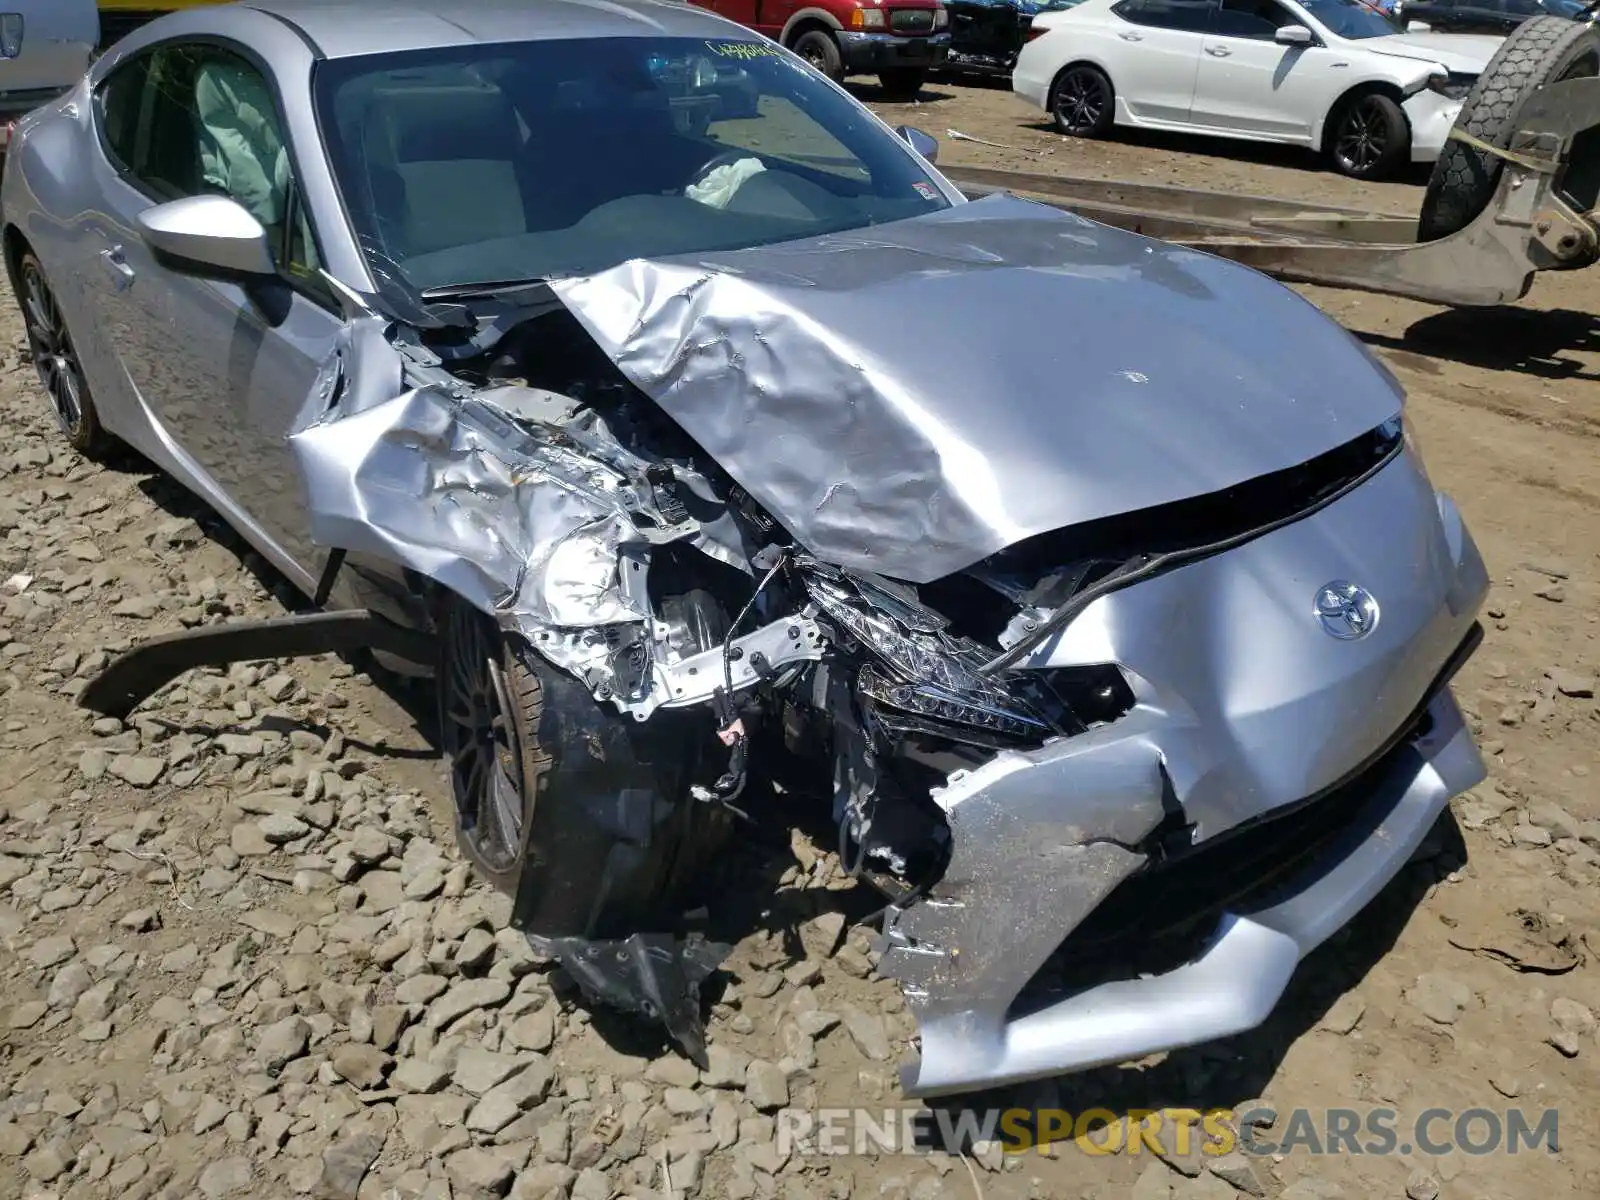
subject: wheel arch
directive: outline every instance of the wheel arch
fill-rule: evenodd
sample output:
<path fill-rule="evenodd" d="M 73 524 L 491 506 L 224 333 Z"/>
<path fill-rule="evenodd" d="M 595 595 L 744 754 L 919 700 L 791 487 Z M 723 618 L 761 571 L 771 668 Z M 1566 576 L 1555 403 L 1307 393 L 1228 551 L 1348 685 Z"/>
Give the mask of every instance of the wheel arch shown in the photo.
<path fill-rule="evenodd" d="M 31 244 L 20 228 L 12 223 L 6 222 L 0 233 L 0 254 L 3 254 L 6 273 L 14 295 L 18 294 L 19 274 L 23 255 L 32 250 Z"/>
<path fill-rule="evenodd" d="M 1408 143 L 1411 136 L 1410 116 L 1405 110 L 1406 96 L 1401 87 L 1390 79 L 1370 78 L 1352 84 L 1339 94 L 1325 111 L 1312 139 L 1313 144 L 1321 153 L 1330 153 L 1332 149 L 1331 139 L 1336 125 L 1336 120 L 1351 103 L 1364 96 L 1374 94 L 1384 95 L 1393 100 L 1399 108 L 1406 125 Z"/>
<path fill-rule="evenodd" d="M 1100 72 L 1111 83 L 1114 99 L 1117 93 L 1116 81 L 1112 71 L 1103 60 L 1093 55 L 1079 53 L 1060 66 L 1052 73 L 1046 97 L 1047 105 L 1053 104 L 1055 93 L 1063 77 L 1068 71 L 1078 67 L 1090 67 Z"/>
<path fill-rule="evenodd" d="M 792 48 L 795 41 L 804 33 L 816 30 L 832 33 L 843 31 L 843 24 L 832 14 L 824 9 L 816 7 L 807 7 L 799 10 L 790 17 L 782 29 L 779 39 L 780 43 L 787 48 Z"/>

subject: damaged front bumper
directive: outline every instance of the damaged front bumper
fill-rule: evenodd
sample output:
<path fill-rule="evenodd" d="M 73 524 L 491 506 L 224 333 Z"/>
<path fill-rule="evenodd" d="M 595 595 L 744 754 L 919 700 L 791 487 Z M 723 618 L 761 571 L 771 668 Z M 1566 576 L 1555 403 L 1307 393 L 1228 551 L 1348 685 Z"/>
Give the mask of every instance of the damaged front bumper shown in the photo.
<path fill-rule="evenodd" d="M 1117 1063 L 1246 1031 L 1260 1025 L 1272 1012 L 1300 961 L 1365 907 L 1407 862 L 1453 796 L 1484 779 L 1483 763 L 1453 697 L 1443 690 L 1426 710 L 1429 731 L 1396 749 L 1362 785 L 1370 793 L 1324 856 L 1266 897 L 1225 908 L 1215 919 L 1213 932 L 1193 959 L 1159 975 L 1105 982 L 1013 1019 L 1006 996 L 991 989 L 986 1005 L 922 1018 L 920 1061 L 903 1069 L 902 1084 L 908 1095 L 935 1096 Z M 1091 897 L 1101 897 L 1142 860 L 1117 846 L 1086 846 L 1074 866 L 1090 867 Z M 901 930 L 890 931 L 884 970 L 905 970 L 893 961 L 920 953 Z"/>
<path fill-rule="evenodd" d="M 921 1030 L 920 1059 L 902 1075 L 906 1093 L 932 1097 L 1121 1062 L 1251 1029 L 1268 1017 L 1300 960 L 1363 908 L 1402 868 L 1452 797 L 1484 779 L 1484 765 L 1447 686 L 1450 677 L 1475 646 L 1488 575 L 1449 499 L 1435 495 L 1409 453 L 1321 513 L 1224 554 L 1099 600 L 1035 666 L 1114 660 L 1135 680 L 1140 703 L 1122 720 L 1033 751 L 1004 753 L 971 772 L 958 772 L 933 796 L 950 821 L 953 857 L 936 887 L 886 921 L 879 971 L 900 981 Z M 1311 602 L 1324 571 L 1358 563 L 1373 593 L 1390 597 L 1370 638 L 1340 642 L 1317 627 Z M 1439 515 L 1375 541 L 1383 513 L 1417 513 L 1420 500 Z M 1279 590 L 1305 589 L 1303 605 L 1285 605 Z"/>

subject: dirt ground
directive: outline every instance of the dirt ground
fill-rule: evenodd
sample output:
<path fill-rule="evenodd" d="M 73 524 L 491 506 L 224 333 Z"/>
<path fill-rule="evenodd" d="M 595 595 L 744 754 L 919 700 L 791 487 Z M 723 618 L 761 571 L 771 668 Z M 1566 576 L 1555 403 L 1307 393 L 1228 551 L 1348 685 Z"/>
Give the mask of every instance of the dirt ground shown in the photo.
<path fill-rule="evenodd" d="M 136 460 L 94 465 L 70 454 L 45 413 L 10 295 L 0 297 L 0 948 L 0 1197 L 364 1197 L 812 1197 L 1191 1200 L 1197 1198 L 1556 1200 L 1600 1195 L 1600 1153 L 1591 1122 L 1600 1093 L 1600 890 L 1600 712 L 1593 691 L 1600 664 L 1600 271 L 1544 278 L 1521 305 L 1469 312 L 1307 287 L 1305 294 L 1374 347 L 1403 380 L 1432 475 L 1460 504 L 1493 572 L 1487 641 L 1457 683 L 1490 760 L 1492 780 L 1459 801 L 1419 857 L 1371 908 L 1303 965 L 1285 1001 L 1260 1030 L 1215 1045 L 1024 1089 L 1002 1100 L 1071 1109 L 1239 1106 L 1265 1096 L 1283 1115 L 1267 1136 L 1283 1137 L 1291 1108 L 1394 1108 L 1402 1135 L 1426 1109 L 1560 1112 L 1560 1151 L 1447 1155 L 1290 1152 L 1249 1161 L 1058 1148 L 1053 1155 L 786 1157 L 771 1114 L 786 1105 L 900 1104 L 893 1073 L 914 1029 L 892 985 L 871 978 L 860 931 L 840 933 L 842 910 L 864 911 L 838 880 L 831 855 L 801 840 L 757 842 L 740 861 L 728 911 L 749 917 L 711 1026 L 713 1070 L 705 1075 L 572 1003 L 571 987 L 505 928 L 505 904 L 471 879 L 454 848 L 422 694 L 374 682 L 335 659 L 253 664 L 183 677 L 126 724 L 91 720 L 71 699 L 86 677 L 132 640 L 202 622 L 281 612 L 284 588 L 208 514 Z M 1005 89 L 933 84 L 917 104 L 875 106 L 942 139 L 943 161 L 1171 183 L 1415 211 L 1417 183 L 1363 187 L 1335 177 L 1298 153 L 1129 136 L 1096 145 L 1060 139 Z M 1002 150 L 952 138 L 950 129 L 1003 144 Z"/>

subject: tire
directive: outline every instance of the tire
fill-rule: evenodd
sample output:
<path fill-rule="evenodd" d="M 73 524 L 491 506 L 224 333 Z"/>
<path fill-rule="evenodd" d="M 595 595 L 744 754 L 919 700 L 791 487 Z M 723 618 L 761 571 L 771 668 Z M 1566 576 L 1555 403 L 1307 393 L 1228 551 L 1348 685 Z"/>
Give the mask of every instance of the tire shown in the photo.
<path fill-rule="evenodd" d="M 1501 45 L 1466 98 L 1454 127 L 1498 149 L 1508 147 L 1524 102 L 1537 87 L 1569 78 L 1593 76 L 1600 72 L 1600 37 L 1591 26 L 1554 16 L 1537 16 L 1521 24 Z M 1453 139 L 1446 142 L 1431 174 L 1419 219 L 1418 240 L 1429 241 L 1446 237 L 1468 226 L 1490 203 L 1498 186 L 1503 160 Z M 1592 129 L 1575 139 L 1566 185 L 1582 210 L 1593 206 L 1599 149 Z M 1576 193 L 1579 188 L 1588 192 L 1587 198 Z"/>
<path fill-rule="evenodd" d="M 842 57 L 838 44 L 830 32 L 818 29 L 812 29 L 800 35 L 792 46 L 793 51 L 834 82 L 841 82 L 845 77 Z"/>
<path fill-rule="evenodd" d="M 87 458 L 101 458 L 114 447 L 115 439 L 103 430 L 83 369 L 64 316 L 37 257 L 29 249 L 20 256 L 16 278 L 18 299 L 21 305 L 30 352 L 41 383 L 59 427 L 72 447 Z"/>
<path fill-rule="evenodd" d="M 484 879 L 514 897 L 512 924 L 537 936 L 605 938 L 630 935 L 677 916 L 672 906 L 705 880 L 732 826 L 724 809 L 692 798 L 688 788 L 702 776 L 700 751 L 716 742 L 709 710 L 659 710 L 643 723 L 595 699 L 584 682 L 547 662 L 516 636 L 503 633 L 491 618 L 455 599 L 442 612 L 438 677 L 440 735 L 456 809 L 457 838 L 464 854 Z M 720 636 L 715 616 L 686 622 L 688 644 Z"/>
<path fill-rule="evenodd" d="M 1060 73 L 1052 86 L 1050 97 L 1052 120 L 1058 132 L 1068 136 L 1101 138 L 1111 129 L 1115 115 L 1115 93 L 1109 78 L 1097 68 L 1087 64 L 1075 64 L 1066 68 Z"/>
<path fill-rule="evenodd" d="M 928 77 L 928 70 L 920 68 L 897 68 L 880 71 L 878 76 L 884 99 L 891 102 L 909 102 L 916 99 Z"/>
<path fill-rule="evenodd" d="M 1326 146 L 1335 171 L 1350 178 L 1372 181 L 1391 177 L 1410 158 L 1410 126 L 1401 107 L 1392 97 L 1379 92 L 1363 92 L 1342 100 L 1330 121 Z"/>

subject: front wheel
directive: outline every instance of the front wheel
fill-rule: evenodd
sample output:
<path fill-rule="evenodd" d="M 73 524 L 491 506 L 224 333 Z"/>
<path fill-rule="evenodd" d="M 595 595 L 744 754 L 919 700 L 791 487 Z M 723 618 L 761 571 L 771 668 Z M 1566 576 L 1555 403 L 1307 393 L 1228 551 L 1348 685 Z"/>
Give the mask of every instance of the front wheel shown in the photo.
<path fill-rule="evenodd" d="M 920 68 L 895 68 L 880 71 L 878 77 L 885 100 L 893 102 L 909 102 L 917 97 L 928 77 L 927 70 Z"/>
<path fill-rule="evenodd" d="M 831 34 L 823 30 L 813 29 L 801 35 L 794 43 L 793 49 L 796 54 L 834 82 L 841 82 L 844 77 L 843 61 L 839 46 Z"/>
<path fill-rule="evenodd" d="M 1066 136 L 1089 137 L 1102 137 L 1110 130 L 1114 119 L 1114 93 L 1110 79 L 1097 68 L 1083 63 L 1068 68 L 1059 76 L 1052 90 L 1051 101 L 1052 119 L 1057 130 Z"/>
<path fill-rule="evenodd" d="M 1355 97 L 1343 104 L 1333 119 L 1329 147 L 1333 165 L 1340 174 L 1360 180 L 1377 180 L 1389 177 L 1409 158 L 1410 146 L 1409 124 L 1399 104 L 1389 96 L 1379 93 L 1367 93 Z"/>
<path fill-rule="evenodd" d="M 452 597 L 440 617 L 439 710 L 441 748 L 450 774 L 460 848 L 485 880 L 513 897 L 512 922 L 518 928 L 543 938 L 615 938 L 656 927 L 705 884 L 732 827 L 725 808 L 693 796 L 691 787 L 717 766 L 707 752 L 717 744 L 710 709 L 658 710 L 644 722 L 597 700 L 588 685 L 538 654 L 519 634 L 503 632 L 492 618 Z M 683 651 L 692 655 L 719 643 L 726 617 L 703 592 L 664 601 L 662 618 L 675 629 Z"/>

